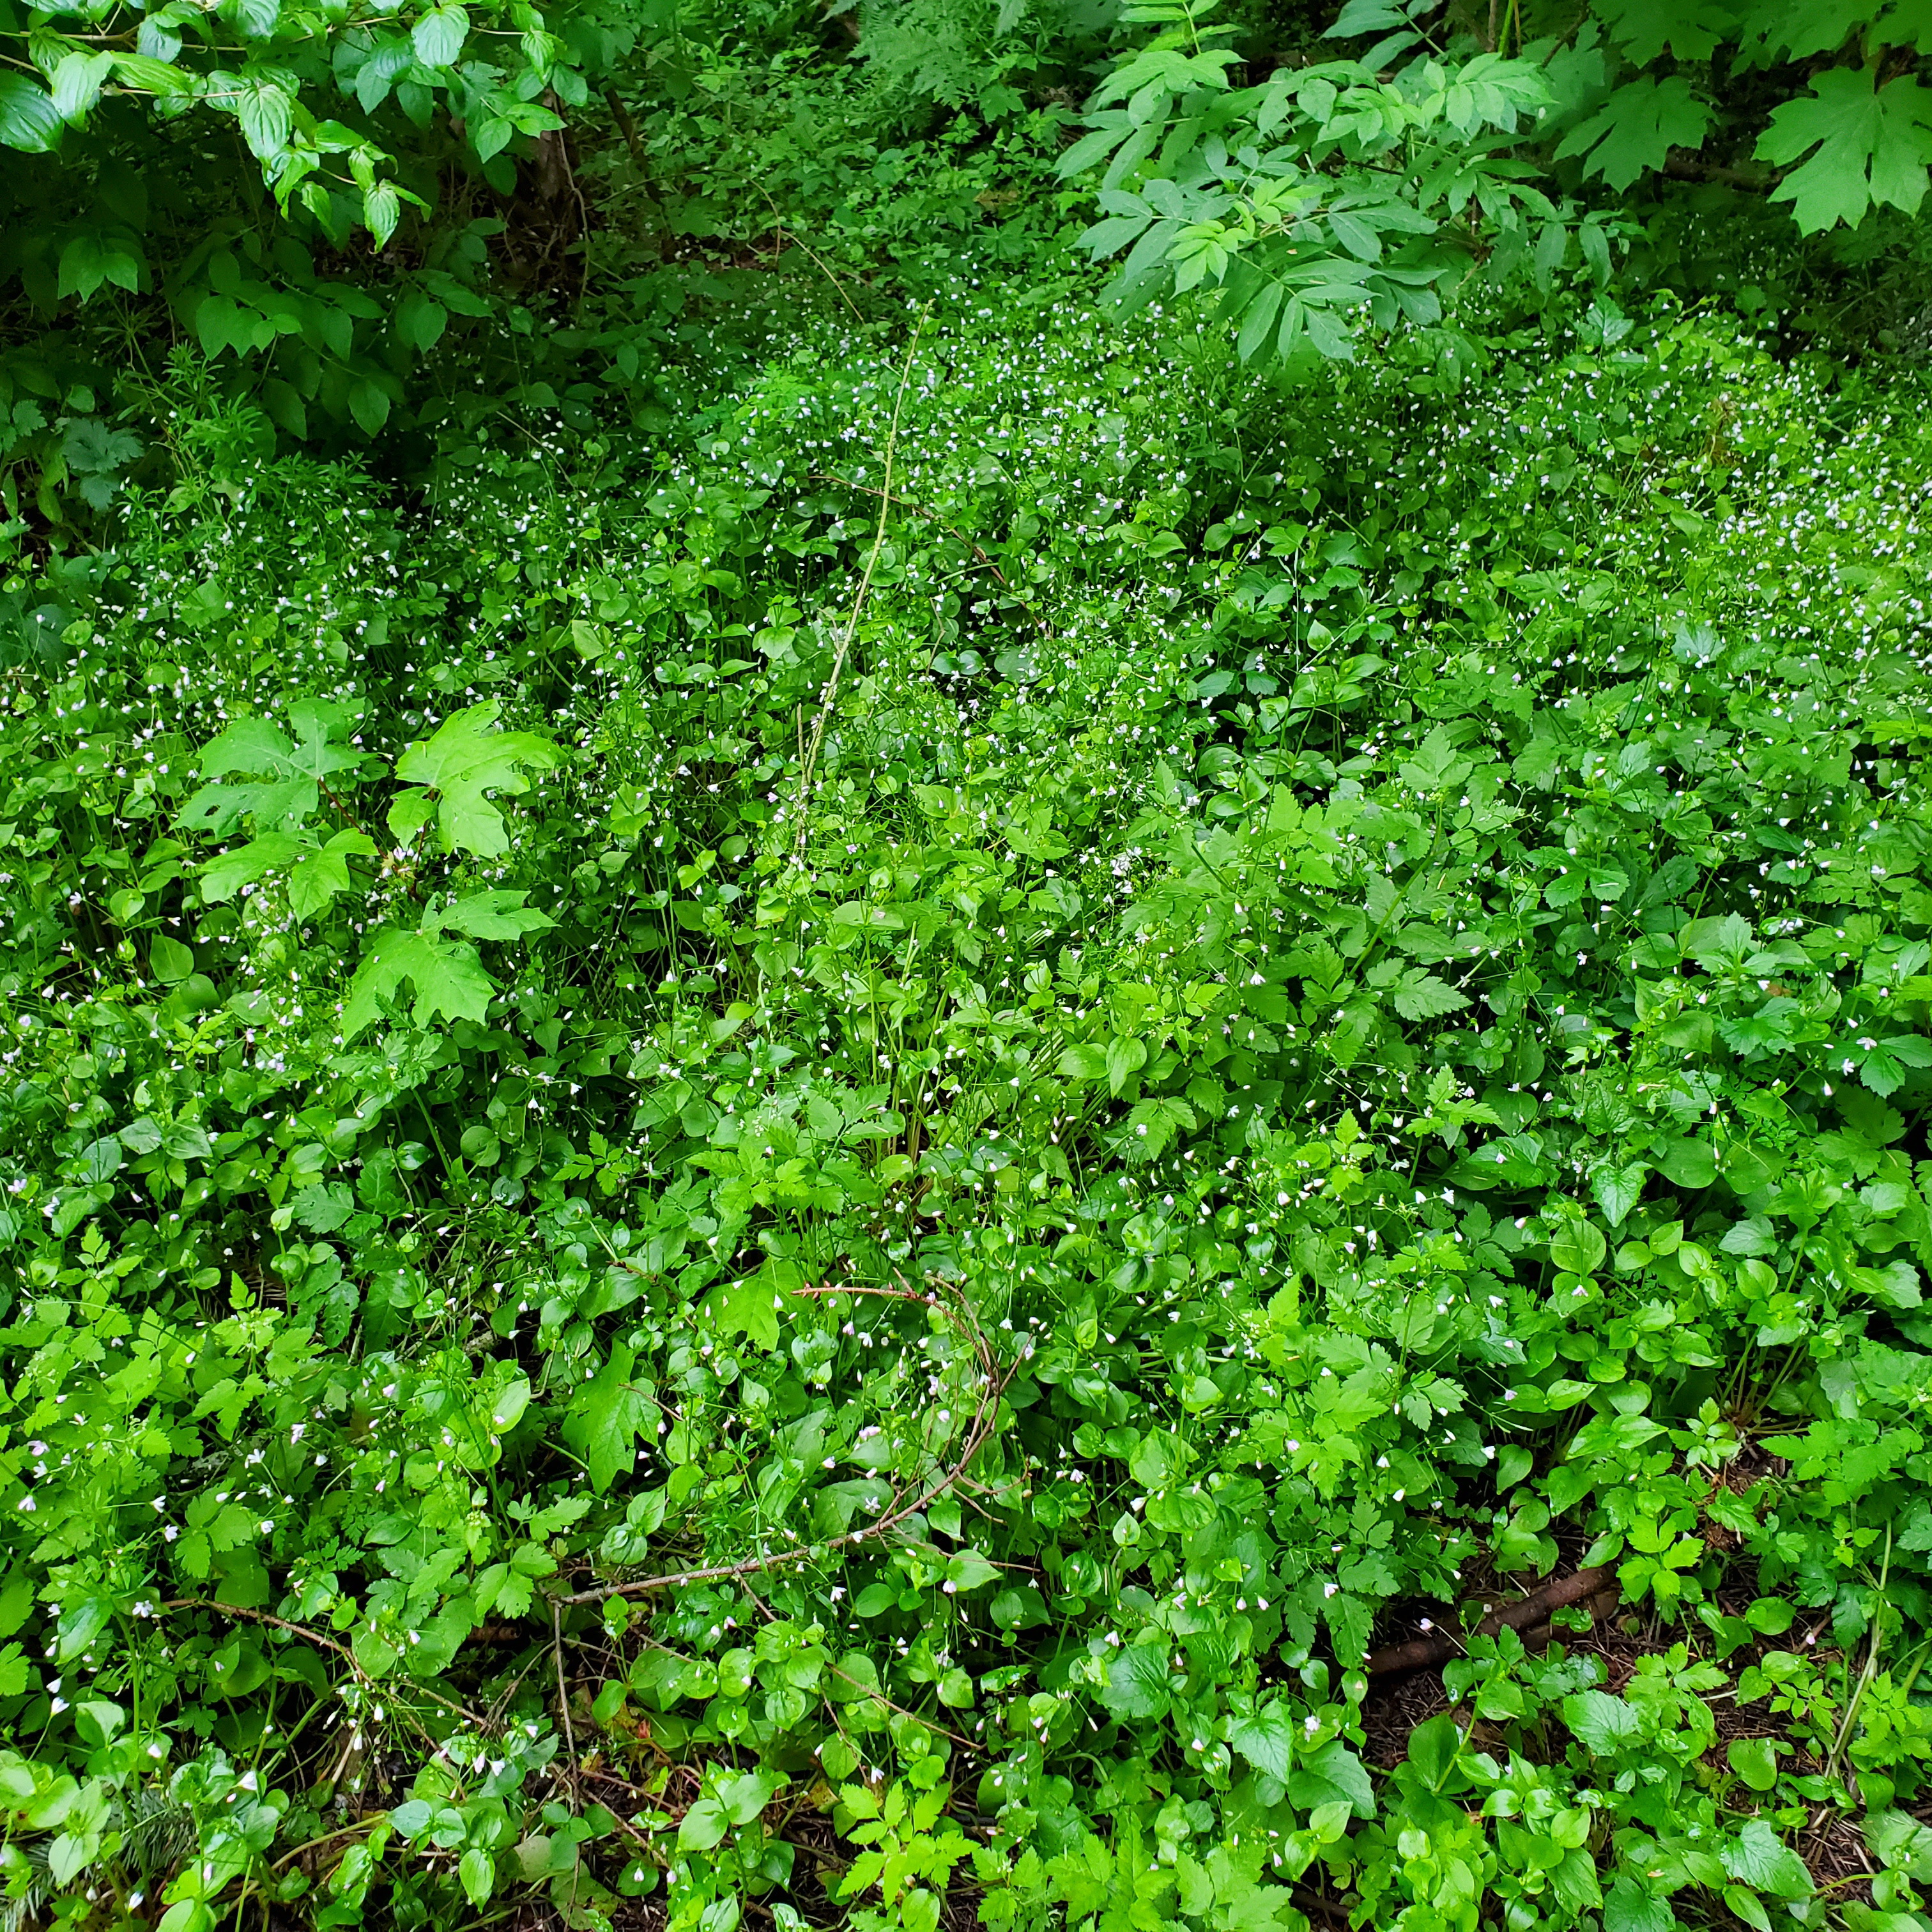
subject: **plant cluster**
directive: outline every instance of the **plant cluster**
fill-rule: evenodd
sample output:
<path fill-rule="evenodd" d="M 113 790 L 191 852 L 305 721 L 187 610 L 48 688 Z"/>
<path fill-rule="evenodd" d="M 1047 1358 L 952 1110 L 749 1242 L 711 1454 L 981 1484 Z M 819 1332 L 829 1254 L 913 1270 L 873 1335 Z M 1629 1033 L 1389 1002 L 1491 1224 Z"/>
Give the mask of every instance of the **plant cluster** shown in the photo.
<path fill-rule="evenodd" d="M 0 1877 L 22 1923 L 466 1926 L 540 1904 L 570 1926 L 1128 1927 L 1826 1925 L 1892 1932 L 1922 1924 L 1932 1533 L 1924 1100 L 1932 1074 L 1932 891 L 1924 880 L 1925 430 L 1916 398 L 1824 385 L 1711 321 L 1592 304 L 1456 388 L 1424 335 L 1299 389 L 1247 369 L 1210 325 L 1154 310 L 1120 326 L 963 281 L 892 336 L 808 318 L 657 432 L 453 438 L 423 499 L 399 505 L 353 466 L 260 459 L 130 499 L 113 546 L 8 575 L 0 1179 L 8 1388 L 0 1422 Z"/>

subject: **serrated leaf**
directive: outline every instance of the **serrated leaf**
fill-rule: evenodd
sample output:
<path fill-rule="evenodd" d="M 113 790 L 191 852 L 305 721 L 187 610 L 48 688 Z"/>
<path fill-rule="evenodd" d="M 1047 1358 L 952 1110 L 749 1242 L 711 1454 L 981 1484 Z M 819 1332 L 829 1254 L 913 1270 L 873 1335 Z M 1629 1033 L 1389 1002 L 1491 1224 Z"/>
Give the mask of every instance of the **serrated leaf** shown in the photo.
<path fill-rule="evenodd" d="M 1725 0 L 1594 0 L 1590 11 L 1602 23 L 1609 39 L 1619 45 L 1634 65 L 1648 65 L 1667 48 L 1678 61 L 1704 61 L 1737 32 L 1734 10 Z"/>
<path fill-rule="evenodd" d="M 467 896 L 435 914 L 424 923 L 437 929 L 456 931 L 475 938 L 500 940 L 512 939 L 553 926 L 556 922 L 547 914 L 524 905 L 526 892 L 494 890 Z"/>
<path fill-rule="evenodd" d="M 652 1413 L 652 1405 L 634 1380 L 634 1350 L 620 1342 L 596 1376 L 574 1389 L 566 1409 L 562 1429 L 563 1441 L 581 1456 L 592 1487 L 600 1493 L 608 1490 L 620 1474 L 628 1474 L 634 1466 L 636 1442 Z"/>
<path fill-rule="evenodd" d="M 492 700 L 453 714 L 430 739 L 412 744 L 395 767 L 398 779 L 435 795 L 440 841 L 445 852 L 460 850 L 483 856 L 498 856 L 509 848 L 503 816 L 487 796 L 493 791 L 516 796 L 529 788 L 524 769 L 541 771 L 555 768 L 561 756 L 554 743 L 532 733 L 496 729 L 501 706 Z"/>
<path fill-rule="evenodd" d="M 1439 1017 L 1468 1006 L 1468 998 L 1434 976 L 1416 968 L 1406 968 L 1394 991 L 1393 1002 L 1397 1012 L 1406 1019 L 1418 1021 Z"/>
<path fill-rule="evenodd" d="M 294 863 L 311 846 L 299 836 L 286 833 L 268 833 L 206 862 L 200 874 L 202 898 L 207 904 L 220 904 L 233 897 L 244 886 Z"/>
<path fill-rule="evenodd" d="M 1688 78 L 1673 74 L 1661 80 L 1642 76 L 1618 88 L 1601 110 L 1572 130 L 1556 150 L 1556 158 L 1585 155 L 1584 173 L 1600 176 L 1620 192 L 1643 173 L 1663 168 L 1672 146 L 1695 148 L 1701 145 L 1714 118 L 1711 106 L 1693 94 Z"/>
<path fill-rule="evenodd" d="M 1258 1769 L 1285 1784 L 1293 1767 L 1293 1749 L 1298 1725 L 1291 1708 L 1277 1700 L 1250 1717 L 1236 1720 L 1228 1734 L 1229 1744 Z"/>
<path fill-rule="evenodd" d="M 1130 1646 L 1114 1654 L 1109 1664 L 1107 1681 L 1100 1693 L 1101 1701 L 1112 1717 L 1125 1722 L 1150 1722 L 1165 1716 L 1171 1704 L 1168 1653 L 1164 1638 L 1153 1643 Z"/>
<path fill-rule="evenodd" d="M 1666 1900 L 1646 1889 L 1626 1874 L 1618 1876 L 1603 1901 L 1604 1932 L 1672 1932 L 1679 1922 Z"/>
<path fill-rule="evenodd" d="M 1600 1690 L 1592 1689 L 1565 1697 L 1562 1706 L 1563 1720 L 1583 1747 L 1594 1756 L 1610 1756 L 1642 1739 L 1645 1729 L 1642 1713 L 1624 1700 Z"/>
<path fill-rule="evenodd" d="M 307 920 L 327 906 L 338 894 L 351 890 L 352 880 L 346 861 L 352 856 L 375 857 L 378 850 L 372 840 L 360 830 L 349 829 L 336 832 L 323 846 L 298 859 L 290 874 L 288 889 L 290 909 L 298 920 Z"/>
<path fill-rule="evenodd" d="M 254 717 L 238 721 L 205 747 L 198 761 L 203 776 L 218 781 L 237 776 L 252 778 L 256 783 L 214 783 L 205 787 L 184 806 L 177 822 L 183 827 L 217 836 L 226 836 L 243 818 L 252 817 L 263 826 L 278 826 L 314 812 L 320 805 L 322 784 L 332 774 L 360 762 L 359 752 L 331 740 L 347 732 L 357 714 L 348 707 L 310 699 L 291 706 L 289 716 L 298 735 L 295 740 L 266 718 Z"/>
<path fill-rule="evenodd" d="M 412 1018 L 419 1028 L 438 1018 L 466 1018 L 480 1023 L 486 1018 L 495 983 L 482 967 L 473 946 L 394 927 L 379 931 L 369 942 L 349 992 L 342 1022 L 345 1040 L 353 1038 L 380 1016 L 382 1000 L 395 999 L 405 982 L 414 988 Z"/>
<path fill-rule="evenodd" d="M 1814 78 L 1809 95 L 1789 100 L 1774 110 L 1755 151 L 1760 158 L 1784 166 L 1810 154 L 1773 191 L 1772 200 L 1790 201 L 1801 231 L 1811 234 L 1840 222 L 1856 228 L 1874 204 L 1888 204 L 1913 214 L 1924 196 L 1932 157 L 1932 92 L 1909 74 L 1876 88 L 1874 74 L 1862 68 L 1834 68 Z"/>

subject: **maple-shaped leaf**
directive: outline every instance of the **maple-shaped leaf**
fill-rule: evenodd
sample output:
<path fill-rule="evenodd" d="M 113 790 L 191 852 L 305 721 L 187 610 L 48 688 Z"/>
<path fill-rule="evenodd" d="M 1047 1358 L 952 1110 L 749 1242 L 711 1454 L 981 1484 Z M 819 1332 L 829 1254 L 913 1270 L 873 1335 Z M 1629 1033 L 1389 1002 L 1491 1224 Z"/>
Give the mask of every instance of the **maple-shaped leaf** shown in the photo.
<path fill-rule="evenodd" d="M 496 729 L 500 705 L 492 700 L 452 715 L 430 739 L 411 745 L 396 765 L 397 778 L 418 789 L 401 794 L 390 808 L 389 826 L 406 843 L 435 814 L 442 850 L 498 856 L 508 848 L 508 838 L 502 815 L 487 796 L 492 791 L 515 796 L 529 788 L 524 770 L 548 770 L 561 761 L 557 746 L 534 733 Z"/>
<path fill-rule="evenodd" d="M 1617 88 L 1600 111 L 1573 129 L 1556 151 L 1557 159 L 1585 154 L 1584 173 L 1600 176 L 1620 192 L 1644 172 L 1663 168 L 1671 146 L 1694 148 L 1702 144 L 1713 118 L 1711 107 L 1694 94 L 1686 78 L 1674 74 L 1660 81 L 1642 76 Z"/>
<path fill-rule="evenodd" d="M 379 931 L 369 944 L 350 989 L 342 1020 L 344 1040 L 352 1039 L 380 1016 L 382 1000 L 395 999 L 406 981 L 414 988 L 413 1021 L 421 1028 L 435 1018 L 466 1018 L 480 1023 L 484 1019 L 496 984 L 481 966 L 475 946 L 442 939 L 432 934 L 391 927 Z"/>
<path fill-rule="evenodd" d="M 1793 99 L 1776 109 L 1755 150 L 1758 157 L 1783 166 L 1810 154 L 1773 191 L 1772 200 L 1791 201 L 1802 232 L 1814 233 L 1840 222 L 1856 228 L 1874 203 L 1886 203 L 1914 214 L 1925 194 L 1932 155 L 1932 92 L 1909 75 L 1876 88 L 1872 74 L 1862 68 L 1835 68 L 1816 76 L 1809 95 Z"/>
<path fill-rule="evenodd" d="M 619 1344 L 600 1372 L 575 1389 L 570 1399 L 562 1427 L 563 1441 L 582 1456 L 593 1489 L 604 1492 L 619 1474 L 629 1474 L 634 1466 L 636 1438 L 645 1429 L 650 1404 L 634 1378 L 634 1352 L 627 1345 Z"/>
<path fill-rule="evenodd" d="M 339 893 L 350 890 L 352 883 L 346 862 L 351 856 L 373 858 L 378 850 L 373 840 L 359 830 L 349 829 L 336 832 L 326 844 L 304 854 L 294 865 L 289 879 L 289 900 L 291 910 L 298 920 L 307 920 L 327 905 Z"/>
<path fill-rule="evenodd" d="M 218 836 L 226 836 L 244 818 L 253 818 L 262 829 L 279 827 L 312 814 L 320 805 L 322 784 L 329 775 L 359 763 L 363 754 L 340 741 L 352 727 L 358 714 L 354 708 L 320 700 L 307 698 L 290 706 L 289 718 L 296 735 L 293 740 L 264 717 L 240 719 L 209 742 L 198 761 L 203 777 L 215 781 L 239 776 L 251 782 L 209 783 L 187 802 L 177 821 L 182 827 Z"/>
<path fill-rule="evenodd" d="M 491 890 L 466 896 L 424 920 L 424 929 L 455 931 L 476 938 L 502 940 L 513 938 L 555 925 L 550 916 L 523 904 L 528 894 L 520 890 Z"/>
<path fill-rule="evenodd" d="M 1592 11 L 1602 22 L 1610 39 L 1620 46 L 1631 63 L 1644 66 L 1667 48 L 1678 61 L 1703 61 L 1736 33 L 1734 8 L 1724 0 L 1593 0 Z"/>
<path fill-rule="evenodd" d="M 1846 0 L 1757 0 L 1746 10 L 1739 23 L 1738 38 L 1743 57 L 1751 64 L 1768 65 L 1780 59 L 1805 59 L 1836 51 L 1857 31 L 1866 26 L 1879 9 L 1876 4 L 1847 4 Z"/>
<path fill-rule="evenodd" d="M 222 853 L 205 863 L 200 876 L 202 897 L 206 903 L 218 904 L 233 897 L 242 887 L 271 873 L 292 866 L 305 853 L 315 849 L 314 840 L 292 833 L 267 832 L 245 844 Z"/>

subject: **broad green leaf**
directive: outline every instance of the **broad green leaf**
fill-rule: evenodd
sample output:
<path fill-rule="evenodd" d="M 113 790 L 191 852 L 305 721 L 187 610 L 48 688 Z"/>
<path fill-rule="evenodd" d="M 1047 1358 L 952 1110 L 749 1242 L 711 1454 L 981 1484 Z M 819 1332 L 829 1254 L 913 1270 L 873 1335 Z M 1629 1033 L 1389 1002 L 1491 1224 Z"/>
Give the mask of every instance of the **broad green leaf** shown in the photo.
<path fill-rule="evenodd" d="M 54 107 L 64 119 L 71 123 L 82 120 L 98 102 L 102 88 L 112 74 L 116 57 L 110 52 L 90 53 L 77 50 L 63 55 L 51 76 L 51 93 Z"/>
<path fill-rule="evenodd" d="M 677 1842 L 680 1851 L 707 1851 L 722 1842 L 728 1828 L 728 1820 L 723 1807 L 715 1798 L 703 1798 L 692 1803 L 686 1812 L 678 1831 Z"/>
<path fill-rule="evenodd" d="M 1635 65 L 1647 65 L 1666 50 L 1679 62 L 1706 61 L 1720 45 L 1734 37 L 1737 26 L 1734 8 L 1724 0 L 1592 0 L 1591 11 L 1604 24 L 1609 38 L 1622 46 L 1628 58 Z"/>
<path fill-rule="evenodd" d="M 64 124 L 62 113 L 47 92 L 17 73 L 0 73 L 0 146 L 29 153 L 50 152 L 58 144 Z"/>
<path fill-rule="evenodd" d="M 1236 1719 L 1228 1734 L 1230 1744 L 1259 1770 L 1285 1784 L 1293 1767 L 1294 1745 L 1299 1725 L 1292 1707 L 1278 1699 L 1250 1717 Z"/>
<path fill-rule="evenodd" d="M 255 780 L 255 783 L 211 783 L 193 796 L 182 809 L 178 822 L 184 827 L 216 836 L 224 836 L 244 817 L 253 817 L 263 830 L 306 817 L 318 809 L 323 787 L 333 775 L 361 763 L 362 752 L 338 741 L 352 729 L 358 712 L 350 707 L 311 698 L 291 706 L 288 716 L 297 734 L 295 740 L 263 717 L 244 718 L 226 729 L 202 749 L 198 762 L 203 777 L 218 781 L 238 776 Z"/>
<path fill-rule="evenodd" d="M 285 88 L 273 81 L 257 81 L 240 92 L 236 109 L 244 138 L 252 153 L 264 162 L 274 159 L 286 146 L 292 124 L 292 103 Z"/>
<path fill-rule="evenodd" d="M 458 1866 L 459 1878 L 465 1894 L 473 1906 L 480 1907 L 487 1904 L 493 1892 L 495 1880 L 494 1862 L 490 1852 L 482 1847 L 471 1846 L 463 1852 Z"/>
<path fill-rule="evenodd" d="M 1117 1097 L 1121 1094 L 1130 1076 L 1147 1063 L 1148 1049 L 1144 1041 L 1132 1036 L 1117 1036 L 1108 1043 L 1106 1051 L 1106 1070 L 1111 1093 Z"/>
<path fill-rule="evenodd" d="M 1605 1161 L 1592 1168 L 1589 1175 L 1592 1192 L 1612 1229 L 1620 1226 L 1641 1196 L 1644 1180 L 1648 1171 L 1648 1164 L 1640 1161 L 1619 1166 Z"/>
<path fill-rule="evenodd" d="M 445 940 L 421 932 L 392 927 L 381 929 L 368 941 L 345 1004 L 342 1022 L 345 1040 L 352 1040 L 380 1016 L 380 1000 L 395 999 L 405 982 L 412 986 L 415 994 L 412 1018 L 418 1028 L 425 1028 L 435 1018 L 465 1018 L 484 1022 L 495 987 L 471 946 Z"/>
<path fill-rule="evenodd" d="M 1621 193 L 1642 173 L 1662 169 L 1672 146 L 1695 148 L 1701 146 L 1713 119 L 1713 109 L 1693 94 L 1688 77 L 1676 74 L 1660 80 L 1644 75 L 1619 88 L 1600 111 L 1571 130 L 1556 150 L 1556 159 L 1584 155 L 1584 173 L 1600 176 Z"/>
<path fill-rule="evenodd" d="M 721 1779 L 715 1794 L 729 1823 L 741 1827 L 753 1822 L 771 1802 L 783 1780 L 770 1773 L 753 1772 Z"/>
<path fill-rule="evenodd" d="M 288 886 L 290 909 L 298 920 L 308 920 L 326 908 L 338 894 L 350 890 L 352 883 L 346 862 L 352 856 L 375 858 L 378 850 L 372 840 L 359 830 L 349 829 L 336 832 L 324 845 L 298 860 L 290 872 Z"/>
<path fill-rule="evenodd" d="M 194 956 L 190 947 L 164 934 L 157 934 L 150 944 L 150 967 L 154 977 L 163 984 L 177 984 L 186 980 L 194 969 Z"/>
<path fill-rule="evenodd" d="M 291 866 L 305 852 L 314 850 L 312 842 L 296 834 L 268 832 L 245 844 L 220 854 L 206 862 L 200 874 L 201 896 L 206 904 L 218 904 L 232 898 L 245 885 Z"/>
<path fill-rule="evenodd" d="M 412 745 L 396 765 L 397 778 L 435 796 L 442 849 L 494 857 L 508 850 L 508 838 L 502 814 L 486 796 L 491 791 L 516 796 L 528 788 L 525 770 L 554 770 L 561 757 L 554 744 L 535 734 L 495 728 L 501 705 L 490 700 L 450 716 L 429 740 Z M 400 803 L 412 802 L 406 794 Z"/>
<path fill-rule="evenodd" d="M 1666 1899 L 1647 1890 L 1628 1875 L 1618 1875 L 1604 1898 L 1603 1912 L 1604 1932 L 1672 1932 L 1679 1922 Z"/>
<path fill-rule="evenodd" d="M 1772 200 L 1791 201 L 1800 230 L 1808 235 L 1840 223 L 1856 227 L 1874 204 L 1891 205 L 1910 214 L 1916 213 L 1925 194 L 1932 156 L 1932 92 L 1912 75 L 1901 76 L 1879 88 L 1868 70 L 1831 68 L 1813 79 L 1810 93 L 1776 107 L 1756 149 L 1758 157 L 1784 166 L 1809 154 L 1773 191 Z"/>
<path fill-rule="evenodd" d="M 1562 1706 L 1564 1721 L 1586 1750 L 1596 1756 L 1610 1756 L 1640 1741 L 1646 1732 L 1642 1713 L 1621 1698 L 1593 1688 L 1564 1697 Z"/>
<path fill-rule="evenodd" d="M 1450 1713 L 1442 1713 L 1414 1728 L 1409 1735 L 1406 1754 L 1431 1792 L 1442 1791 L 1462 1751 L 1463 1740 L 1462 1730 Z"/>
<path fill-rule="evenodd" d="M 1372 1781 L 1361 1760 L 1338 1738 L 1326 1743 L 1291 1772 L 1287 1780 L 1288 1796 L 1292 1802 L 1308 1810 L 1327 1803 L 1346 1802 L 1352 1805 L 1358 1818 L 1366 1820 L 1375 1816 L 1376 1802 Z"/>
<path fill-rule="evenodd" d="M 1810 1872 L 1798 1856 L 1780 1840 L 1770 1824 L 1760 1816 L 1746 1820 L 1732 1842 L 1720 1853 L 1725 1870 L 1739 1884 L 1784 1898 L 1808 1898 L 1815 1888 Z"/>
<path fill-rule="evenodd" d="M 563 1440 L 582 1456 L 592 1489 L 602 1494 L 619 1476 L 628 1474 L 634 1466 L 636 1439 L 654 1423 L 656 1409 L 636 1380 L 634 1350 L 620 1342 L 596 1375 L 572 1390 L 566 1409 L 562 1429 Z"/>
<path fill-rule="evenodd" d="M 1114 1654 L 1109 1664 L 1106 1683 L 1100 1693 L 1101 1701 L 1112 1717 L 1125 1722 L 1147 1723 L 1165 1717 L 1171 1702 L 1167 1642 L 1163 1636 L 1154 1642 L 1130 1645 Z"/>
<path fill-rule="evenodd" d="M 475 938 L 500 940 L 512 939 L 553 926 L 556 922 L 544 913 L 524 906 L 526 892 L 494 890 L 467 896 L 425 920 L 425 928 L 457 931 Z"/>
<path fill-rule="evenodd" d="M 1753 1792 L 1768 1792 L 1775 1789 L 1778 1775 L 1774 1742 L 1768 1737 L 1733 1739 L 1726 1748 L 1726 1760 L 1731 1768 Z"/>
<path fill-rule="evenodd" d="M 421 16 L 412 27 L 412 37 L 416 52 L 425 65 L 436 68 L 451 66 L 457 61 L 470 30 L 469 16 L 460 5 L 440 5 Z"/>

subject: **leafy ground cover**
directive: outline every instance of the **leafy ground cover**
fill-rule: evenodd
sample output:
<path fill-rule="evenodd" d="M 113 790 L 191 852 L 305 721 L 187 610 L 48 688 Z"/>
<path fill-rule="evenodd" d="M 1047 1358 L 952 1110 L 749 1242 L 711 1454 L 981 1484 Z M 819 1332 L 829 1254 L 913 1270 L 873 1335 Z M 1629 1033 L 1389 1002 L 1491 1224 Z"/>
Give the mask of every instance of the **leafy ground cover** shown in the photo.
<path fill-rule="evenodd" d="M 1924 1148 L 1932 896 L 1923 880 L 1926 432 L 1921 395 L 1828 382 L 1667 302 L 1635 322 L 1601 302 L 1459 382 L 1419 338 L 1295 389 L 1243 368 L 1218 328 L 1154 311 L 1120 325 L 988 280 L 884 327 L 801 324 L 661 431 L 460 440 L 406 502 L 352 467 L 243 456 L 216 419 L 167 495 L 135 494 L 113 549 L 12 565 L 4 768 L 6 1324 L 0 1783 L 11 1910 L 92 1924 L 734 1926 L 1440 1926 L 1921 1925 L 1932 1520 Z"/>

